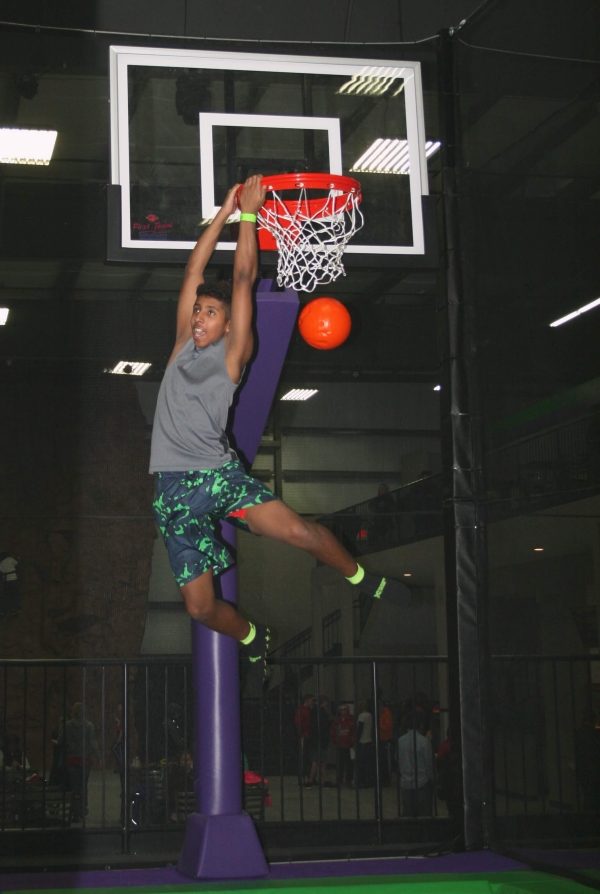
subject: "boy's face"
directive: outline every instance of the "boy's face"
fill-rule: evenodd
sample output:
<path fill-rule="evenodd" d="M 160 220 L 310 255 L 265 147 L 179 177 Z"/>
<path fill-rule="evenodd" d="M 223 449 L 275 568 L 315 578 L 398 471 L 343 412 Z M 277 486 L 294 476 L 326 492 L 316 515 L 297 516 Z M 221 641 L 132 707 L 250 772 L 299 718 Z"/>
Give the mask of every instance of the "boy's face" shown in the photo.
<path fill-rule="evenodd" d="M 193 309 L 191 320 L 192 337 L 196 347 L 204 348 L 210 344 L 219 341 L 229 330 L 230 322 L 223 304 L 217 299 L 204 295 L 200 295 L 196 299 Z"/>

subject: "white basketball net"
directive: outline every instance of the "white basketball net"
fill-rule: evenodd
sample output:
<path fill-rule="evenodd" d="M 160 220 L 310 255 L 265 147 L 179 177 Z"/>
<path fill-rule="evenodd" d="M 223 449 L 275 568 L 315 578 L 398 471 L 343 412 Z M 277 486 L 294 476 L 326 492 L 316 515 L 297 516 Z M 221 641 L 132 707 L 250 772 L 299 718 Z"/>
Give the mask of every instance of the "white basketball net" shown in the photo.
<path fill-rule="evenodd" d="M 364 219 L 358 205 L 360 200 L 354 192 L 342 193 L 338 190 L 330 188 L 328 197 L 318 200 L 319 209 L 316 214 L 310 210 L 306 187 L 299 185 L 299 196 L 293 201 L 283 201 L 275 190 L 271 190 L 273 199 L 258 214 L 259 226 L 268 230 L 275 238 L 279 255 L 277 281 L 279 285 L 299 291 L 312 292 L 319 283 L 328 283 L 345 274 L 342 258 L 345 246 L 355 233 L 363 227 Z"/>

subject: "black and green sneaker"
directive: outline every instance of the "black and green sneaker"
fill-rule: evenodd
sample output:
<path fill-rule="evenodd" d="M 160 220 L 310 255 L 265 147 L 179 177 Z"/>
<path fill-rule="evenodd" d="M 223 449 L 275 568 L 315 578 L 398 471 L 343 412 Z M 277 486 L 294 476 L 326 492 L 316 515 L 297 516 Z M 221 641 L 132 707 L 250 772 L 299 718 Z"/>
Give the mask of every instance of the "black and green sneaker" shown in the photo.
<path fill-rule="evenodd" d="M 408 607 L 412 598 L 411 590 L 404 584 L 392 578 L 381 576 L 365 571 L 361 580 L 355 585 L 362 592 L 374 598 L 379 599 L 383 602 L 388 602 L 404 609 Z"/>
<path fill-rule="evenodd" d="M 241 647 L 242 676 L 244 684 L 249 683 L 252 689 L 260 691 L 265 680 L 266 674 L 266 658 L 270 642 L 270 629 L 264 625 L 256 624 L 256 632 L 252 641 L 248 644 Z"/>

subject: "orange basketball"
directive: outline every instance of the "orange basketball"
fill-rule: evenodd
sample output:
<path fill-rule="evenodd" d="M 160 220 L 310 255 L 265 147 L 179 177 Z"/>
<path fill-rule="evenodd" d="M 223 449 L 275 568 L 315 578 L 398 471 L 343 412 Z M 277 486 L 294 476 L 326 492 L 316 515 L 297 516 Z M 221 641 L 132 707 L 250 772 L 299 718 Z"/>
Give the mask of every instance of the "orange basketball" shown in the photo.
<path fill-rule="evenodd" d="M 351 330 L 351 318 L 349 312 L 342 303 L 331 297 L 322 297 L 310 301 L 301 311 L 298 322 L 299 331 L 304 340 L 313 347 L 322 350 L 327 350 L 335 348 L 342 344 L 347 338 Z"/>

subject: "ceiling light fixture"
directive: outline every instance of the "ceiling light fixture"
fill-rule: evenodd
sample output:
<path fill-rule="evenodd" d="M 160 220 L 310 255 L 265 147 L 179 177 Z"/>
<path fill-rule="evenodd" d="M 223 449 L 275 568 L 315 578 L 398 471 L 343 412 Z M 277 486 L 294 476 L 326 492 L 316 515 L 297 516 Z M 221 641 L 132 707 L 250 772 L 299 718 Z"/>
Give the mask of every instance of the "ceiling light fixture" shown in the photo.
<path fill-rule="evenodd" d="M 11 164 L 40 165 L 48 165 L 52 156 L 57 136 L 57 131 L 10 128 L 0 128 L 0 163 Z"/>
<path fill-rule="evenodd" d="M 369 148 L 354 164 L 350 171 L 360 173 L 377 173 L 410 174 L 409 148 L 407 139 L 390 139 L 378 138 Z M 441 145 L 440 141 L 427 141 L 425 145 L 425 152 L 426 158 L 430 158 L 434 153 L 438 151 Z"/>
<path fill-rule="evenodd" d="M 318 393 L 318 389 L 292 389 L 280 398 L 283 401 L 304 401 Z"/>
<path fill-rule="evenodd" d="M 403 77 L 404 69 L 393 69 L 372 66 L 364 69 L 360 75 L 353 75 L 350 80 L 344 83 L 337 92 L 339 94 L 381 96 L 400 80 L 400 84 L 395 91 L 391 94 L 391 98 L 398 96 L 404 88 L 405 83 Z"/>
<path fill-rule="evenodd" d="M 534 548 L 535 553 L 536 552 L 540 552 L 544 551 L 544 548 L 540 547 L 536 547 L 538 548 Z"/>
<path fill-rule="evenodd" d="M 406 577 L 410 577 L 413 575 L 410 573 L 404 573 L 403 576 Z"/>
<path fill-rule="evenodd" d="M 600 298 L 598 298 L 588 304 L 565 316 L 560 318 L 549 324 L 552 329 L 559 326 L 600 305 Z"/>
<path fill-rule="evenodd" d="M 434 392 L 435 391 L 438 392 L 442 390 L 442 386 L 439 384 L 433 387 Z"/>
<path fill-rule="evenodd" d="M 123 360 L 117 363 L 113 369 L 107 369 L 104 371 L 112 374 L 142 376 L 150 367 L 152 363 L 144 362 L 136 362 Z"/>
<path fill-rule="evenodd" d="M 5 325 L 7 321 L 9 313 L 9 309 L 7 308 L 0 308 L 0 325 Z"/>

